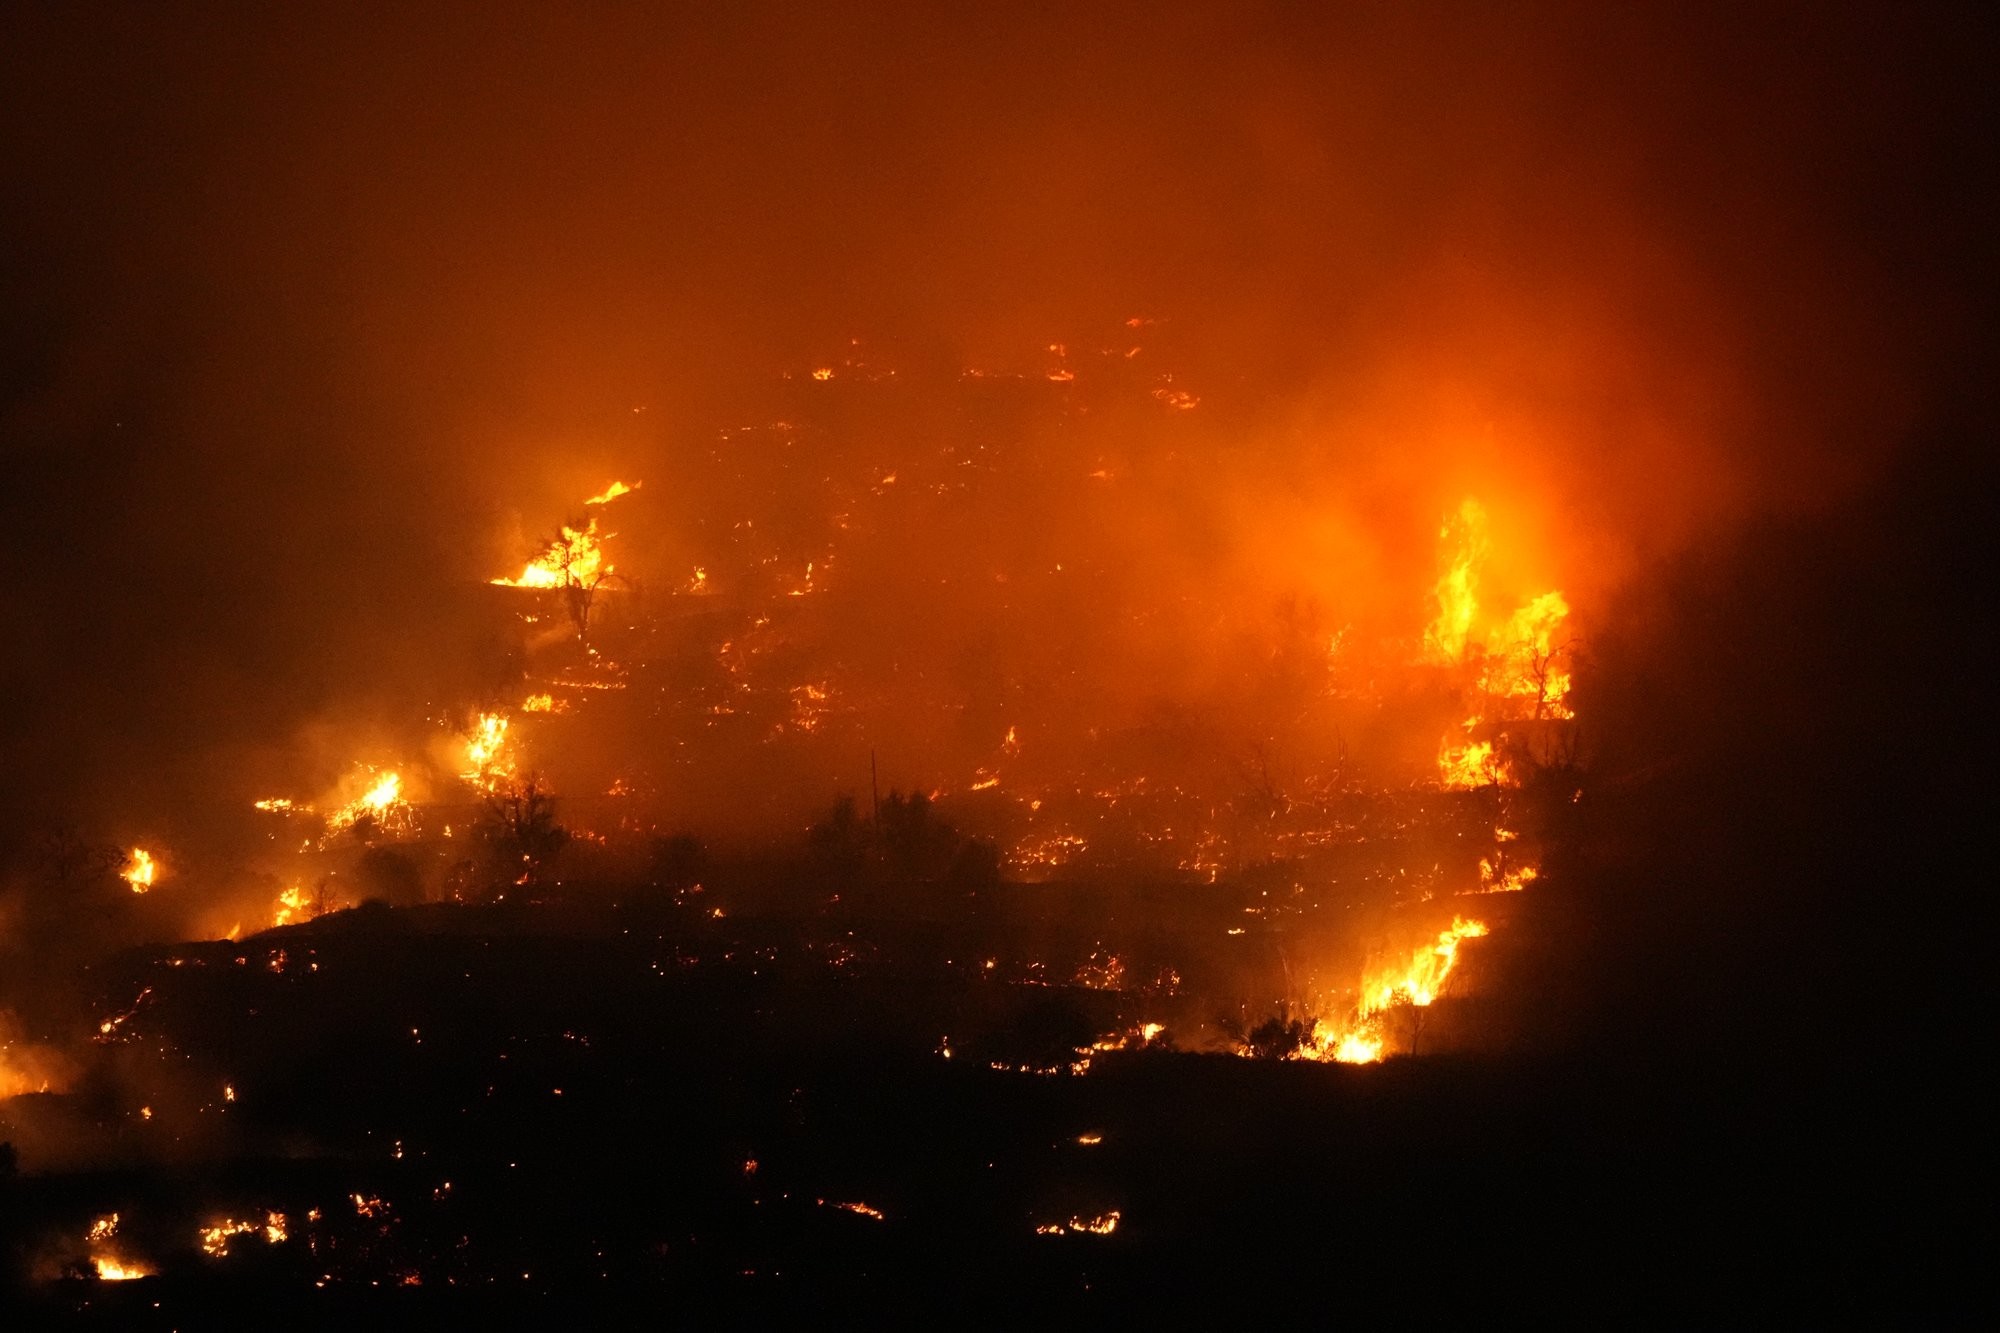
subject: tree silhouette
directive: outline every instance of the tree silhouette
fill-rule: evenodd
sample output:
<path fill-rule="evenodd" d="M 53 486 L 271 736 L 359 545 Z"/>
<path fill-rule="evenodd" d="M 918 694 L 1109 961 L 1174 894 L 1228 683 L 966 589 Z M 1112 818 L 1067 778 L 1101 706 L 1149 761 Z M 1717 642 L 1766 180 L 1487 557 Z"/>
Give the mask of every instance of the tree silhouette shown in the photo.
<path fill-rule="evenodd" d="M 821 871 L 843 881 L 850 881 L 859 874 L 865 863 L 872 831 L 859 817 L 852 794 L 842 793 L 835 800 L 826 818 L 810 827 L 807 838 L 811 859 Z"/>
<path fill-rule="evenodd" d="M 570 833 L 556 821 L 556 800 L 537 775 L 532 773 L 498 787 L 484 798 L 487 823 L 502 864 L 518 875 L 512 883 L 525 888 L 540 881 L 549 863 L 568 844 Z"/>

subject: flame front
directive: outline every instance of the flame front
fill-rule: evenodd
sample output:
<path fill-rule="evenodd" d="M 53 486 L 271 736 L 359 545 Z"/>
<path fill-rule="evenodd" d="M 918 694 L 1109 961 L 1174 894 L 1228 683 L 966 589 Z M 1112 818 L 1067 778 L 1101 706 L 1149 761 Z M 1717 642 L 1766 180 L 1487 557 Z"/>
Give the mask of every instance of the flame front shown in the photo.
<path fill-rule="evenodd" d="M 235 1236 L 248 1234 L 261 1235 L 267 1244 L 280 1244 L 288 1238 L 287 1218 L 282 1212 L 268 1211 L 262 1221 L 228 1219 L 201 1229 L 199 1235 L 201 1247 L 206 1255 L 215 1258 L 225 1257 Z"/>

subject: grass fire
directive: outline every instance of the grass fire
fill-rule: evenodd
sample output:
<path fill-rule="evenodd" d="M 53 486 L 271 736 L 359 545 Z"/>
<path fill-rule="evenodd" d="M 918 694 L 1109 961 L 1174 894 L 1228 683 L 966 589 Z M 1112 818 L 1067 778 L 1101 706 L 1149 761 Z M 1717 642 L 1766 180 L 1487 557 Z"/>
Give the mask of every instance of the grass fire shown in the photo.
<path fill-rule="evenodd" d="M 1978 52 L 1950 12 L 1630 10 L 1561 1 L 1502 14 L 1402 6 L 545 8 L 350 16 L 320 5 L 29 12 L 0 20 L 0 150 L 18 203 L 0 222 L 0 545 L 0 1264 L 0 1326 L 97 1327 L 764 1324 L 921 1318 L 970 1325 L 1653 1317 L 1698 1324 L 1965 1312 L 1966 1173 L 1964 943 L 1974 807 L 1983 487 L 1961 465 L 1991 452 Z"/>

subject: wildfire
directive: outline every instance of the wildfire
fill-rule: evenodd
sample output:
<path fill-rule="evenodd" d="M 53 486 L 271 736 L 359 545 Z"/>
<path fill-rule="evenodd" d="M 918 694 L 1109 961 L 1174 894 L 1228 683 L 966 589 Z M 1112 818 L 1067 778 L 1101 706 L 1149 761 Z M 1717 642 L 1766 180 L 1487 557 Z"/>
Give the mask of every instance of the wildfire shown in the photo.
<path fill-rule="evenodd" d="M 144 849 L 135 847 L 131 852 L 127 864 L 119 873 L 136 895 L 145 893 L 155 884 L 159 871 L 159 866 L 152 854 Z"/>
<path fill-rule="evenodd" d="M 206 1255 L 217 1258 L 226 1256 L 233 1238 L 239 1235 L 261 1233 L 267 1244 L 280 1244 L 288 1238 L 287 1220 L 284 1214 L 272 1211 L 267 1213 L 263 1221 L 228 1219 L 200 1230 L 199 1234 L 201 1246 Z"/>
<path fill-rule="evenodd" d="M 23 1094 L 48 1091 L 51 1085 L 47 1079 L 38 1077 L 28 1070 L 16 1067 L 8 1057 L 9 1044 L 0 1044 L 0 1101 Z"/>
<path fill-rule="evenodd" d="M 620 481 L 613 481 L 604 491 L 586 500 L 585 505 L 603 505 L 641 488 L 642 482 L 628 485 Z"/>
<path fill-rule="evenodd" d="M 1427 1006 L 1433 1003 L 1456 964 L 1460 944 L 1463 940 L 1488 935 L 1488 927 L 1480 921 L 1455 916 L 1452 925 L 1440 933 L 1435 943 L 1415 951 L 1406 965 L 1375 976 L 1365 988 L 1364 1017 L 1386 1009 L 1401 996 L 1416 1006 Z"/>
<path fill-rule="evenodd" d="M 408 803 L 402 794 L 402 780 L 398 772 L 393 771 L 380 775 L 366 791 L 327 817 L 327 828 L 332 833 L 351 827 L 365 816 L 385 825 L 395 821 L 398 816 L 408 816 Z"/>
<path fill-rule="evenodd" d="M 467 766 L 459 775 L 483 792 L 492 792 L 514 776 L 516 765 L 508 746 L 509 719 L 501 713 L 483 713 L 478 716 L 466 745 L 465 761 Z"/>
<path fill-rule="evenodd" d="M 1109 1235 L 1115 1232 L 1122 1215 L 1114 1209 L 1091 1217 L 1073 1216 L 1069 1220 L 1038 1225 L 1035 1229 L 1037 1235 L 1065 1235 L 1074 1234 Z"/>
<path fill-rule="evenodd" d="M 1518 892 L 1538 878 L 1539 870 L 1531 865 L 1514 866 L 1503 869 L 1497 868 L 1491 859 L 1482 859 L 1480 863 L 1481 893 Z"/>
<path fill-rule="evenodd" d="M 1438 764 L 1442 786 L 1452 790 L 1471 790 L 1499 782 L 1504 772 L 1492 741 L 1458 741 L 1448 735 L 1440 749 Z"/>
<path fill-rule="evenodd" d="M 282 927 L 307 919 L 313 914 L 305 889 L 296 885 L 283 890 L 277 899 L 273 919 L 273 926 Z"/>
<path fill-rule="evenodd" d="M 1439 578 L 1434 592 L 1439 610 L 1426 635 L 1436 657 L 1448 662 L 1458 661 L 1463 655 L 1478 612 L 1477 588 L 1480 569 L 1490 550 L 1485 509 L 1476 499 L 1466 498 L 1455 517 L 1446 520 L 1439 534 L 1441 543 L 1450 543 L 1456 548 Z"/>
<path fill-rule="evenodd" d="M 498 586 L 550 589 L 573 587 L 591 588 L 613 572 L 613 567 L 604 560 L 596 517 L 592 517 L 584 528 L 578 529 L 565 524 L 560 527 L 560 535 L 515 578 L 496 578 L 489 581 Z"/>
<path fill-rule="evenodd" d="M 1463 941 L 1488 935 L 1490 929 L 1482 922 L 1456 915 L 1449 927 L 1405 957 L 1370 970 L 1361 988 L 1361 998 L 1349 1022 L 1336 1026 L 1324 1020 L 1316 1021 L 1307 1042 L 1298 1050 L 1296 1058 L 1347 1063 L 1374 1063 L 1385 1058 L 1388 1043 L 1381 1029 L 1384 1014 L 1400 1005 L 1426 1009 L 1440 997 L 1457 962 Z"/>
<path fill-rule="evenodd" d="M 115 1212 L 95 1219 L 86 1233 L 86 1240 L 91 1249 L 91 1262 L 97 1279 L 105 1281 L 125 1281 L 151 1276 L 153 1270 L 139 1263 L 112 1253 L 107 1248 L 116 1236 L 121 1216 Z"/>
<path fill-rule="evenodd" d="M 1341 1063 L 1369 1063 L 1378 1062 L 1383 1058 L 1384 1044 L 1381 1038 L 1358 1032 L 1350 1032 L 1340 1038 L 1333 1048 L 1330 1058 Z"/>
<path fill-rule="evenodd" d="M 1487 624 L 1483 641 L 1473 638 L 1481 623 L 1480 575 L 1491 548 L 1485 509 L 1469 497 L 1441 528 L 1440 574 L 1435 588 L 1436 614 L 1426 633 L 1427 654 L 1432 662 L 1451 667 L 1476 665 L 1478 702 L 1463 727 L 1468 737 L 1481 725 L 1523 721 L 1568 720 L 1574 716 L 1565 701 L 1572 685 L 1567 643 L 1561 636 L 1570 608 L 1562 593 L 1552 590 L 1533 597 L 1501 622 Z M 1460 739 L 1448 735 L 1441 744 L 1438 759 L 1440 782 L 1448 789 L 1465 790 L 1513 781 L 1503 750 L 1506 734 L 1493 739 Z"/>
<path fill-rule="evenodd" d="M 830 1202 L 824 1199 L 818 1199 L 819 1205 L 845 1211 L 879 1221 L 887 1219 L 883 1211 L 864 1202 Z"/>
<path fill-rule="evenodd" d="M 136 1015 L 143 1004 L 154 993 L 151 986 L 142 989 L 129 1009 L 123 1013 L 114 1015 L 101 1021 L 99 1025 L 99 1040 L 103 1041 L 113 1038 L 123 1024 Z"/>

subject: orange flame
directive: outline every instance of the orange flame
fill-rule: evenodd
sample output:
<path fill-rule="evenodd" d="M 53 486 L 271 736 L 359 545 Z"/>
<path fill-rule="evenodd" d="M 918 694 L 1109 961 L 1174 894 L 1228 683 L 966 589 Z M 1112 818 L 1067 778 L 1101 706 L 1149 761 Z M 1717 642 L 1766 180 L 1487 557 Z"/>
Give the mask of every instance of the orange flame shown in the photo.
<path fill-rule="evenodd" d="M 135 847 L 131 852 L 127 865 L 120 873 L 121 878 L 125 879 L 133 892 L 140 895 L 146 892 L 155 884 L 159 871 L 159 865 L 148 851 Z"/>
<path fill-rule="evenodd" d="M 597 521 L 593 516 L 582 530 L 562 524 L 559 538 L 551 542 L 542 554 L 529 562 L 517 578 L 492 578 L 491 583 L 500 586 L 551 589 L 570 587 L 593 587 L 614 570 L 605 560 L 601 545 Z"/>
<path fill-rule="evenodd" d="M 621 496 L 631 493 L 641 488 L 644 483 L 636 482 L 629 486 L 621 481 L 613 481 L 603 492 L 586 500 L 585 505 L 600 505 L 607 504 Z"/>
<path fill-rule="evenodd" d="M 509 719 L 501 713 L 482 713 L 477 718 L 471 735 L 466 744 L 466 762 L 468 766 L 460 775 L 481 791 L 491 792 L 514 775 L 516 766 L 508 744 Z"/>

